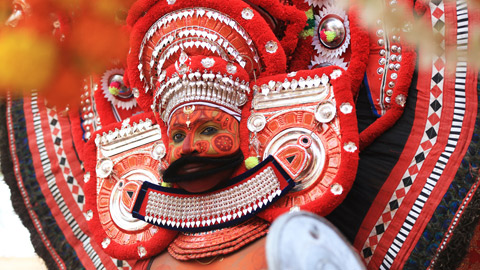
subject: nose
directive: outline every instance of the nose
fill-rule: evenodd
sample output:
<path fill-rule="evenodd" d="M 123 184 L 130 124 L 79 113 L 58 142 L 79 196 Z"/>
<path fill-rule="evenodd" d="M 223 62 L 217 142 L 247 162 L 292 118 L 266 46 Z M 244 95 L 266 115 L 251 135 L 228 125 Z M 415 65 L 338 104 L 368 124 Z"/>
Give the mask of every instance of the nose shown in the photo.
<path fill-rule="evenodd" d="M 192 154 L 196 152 L 194 144 L 194 138 L 193 134 L 187 134 L 183 142 L 182 147 L 182 155 L 187 155 Z"/>

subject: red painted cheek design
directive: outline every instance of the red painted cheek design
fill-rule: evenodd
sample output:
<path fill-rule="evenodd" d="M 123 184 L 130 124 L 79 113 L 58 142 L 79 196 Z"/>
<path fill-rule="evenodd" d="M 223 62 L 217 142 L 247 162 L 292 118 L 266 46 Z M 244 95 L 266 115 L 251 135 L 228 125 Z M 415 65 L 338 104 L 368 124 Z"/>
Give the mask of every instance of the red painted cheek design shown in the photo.
<path fill-rule="evenodd" d="M 200 154 L 207 152 L 210 147 L 210 142 L 208 141 L 202 140 L 204 141 L 199 141 L 195 142 L 195 150 Z"/>
<path fill-rule="evenodd" d="M 214 150 L 220 153 L 227 153 L 232 151 L 232 149 L 236 149 L 234 141 L 233 136 L 229 134 L 220 134 L 222 135 L 215 136 L 213 139 L 213 146 Z"/>

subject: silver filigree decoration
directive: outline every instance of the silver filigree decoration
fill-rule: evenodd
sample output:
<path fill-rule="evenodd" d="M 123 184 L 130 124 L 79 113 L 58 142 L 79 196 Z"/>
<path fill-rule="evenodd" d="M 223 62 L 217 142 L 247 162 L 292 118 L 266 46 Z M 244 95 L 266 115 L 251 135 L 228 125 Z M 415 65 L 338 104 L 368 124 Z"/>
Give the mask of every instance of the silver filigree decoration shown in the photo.
<path fill-rule="evenodd" d="M 287 74 L 287 77 L 295 77 L 297 73 L 298 72 L 291 72 Z"/>
<path fill-rule="evenodd" d="M 232 63 L 228 63 L 226 66 L 227 73 L 231 74 L 235 74 L 237 71 L 237 67 Z"/>
<path fill-rule="evenodd" d="M 343 193 L 343 189 L 342 185 L 341 185 L 337 183 L 336 183 L 332 185 L 330 191 L 335 195 L 341 195 Z"/>
<path fill-rule="evenodd" d="M 137 88 L 133 88 L 132 91 L 134 97 L 137 98 L 139 97 L 139 93 L 140 94 L 138 89 Z"/>
<path fill-rule="evenodd" d="M 85 217 L 87 221 L 90 221 L 93 217 L 93 212 L 92 210 L 88 210 L 85 214 Z"/>
<path fill-rule="evenodd" d="M 242 11 L 242 18 L 244 18 L 246 20 L 251 20 L 254 16 L 253 10 L 249 8 L 244 8 Z"/>
<path fill-rule="evenodd" d="M 353 107 L 350 103 L 346 102 L 340 105 L 340 111 L 344 114 L 350 114 L 352 112 L 353 108 Z"/>
<path fill-rule="evenodd" d="M 319 122 L 323 123 L 327 123 L 333 120 L 336 114 L 336 112 L 335 105 L 332 103 L 327 101 L 322 103 L 318 105 L 315 111 L 315 119 Z"/>
<path fill-rule="evenodd" d="M 108 247 L 111 241 L 109 238 L 105 238 L 102 242 L 102 247 L 105 249 Z"/>
<path fill-rule="evenodd" d="M 266 124 L 266 117 L 260 114 L 253 114 L 248 118 L 247 123 L 247 128 L 252 132 L 260 132 L 264 128 Z"/>
<path fill-rule="evenodd" d="M 210 68 L 214 66 L 215 62 L 216 61 L 212 58 L 209 57 L 205 58 L 201 60 L 201 64 L 206 68 Z"/>
<path fill-rule="evenodd" d="M 334 70 L 330 75 L 330 76 L 332 79 L 336 79 L 340 77 L 342 74 L 342 70 L 338 69 Z"/>
<path fill-rule="evenodd" d="M 265 46 L 265 48 L 267 52 L 272 54 L 276 52 L 278 48 L 278 44 L 274 41 L 268 41 Z"/>
<path fill-rule="evenodd" d="M 86 172 L 84 175 L 84 183 L 87 183 L 90 179 L 90 172 Z"/>
<path fill-rule="evenodd" d="M 142 258 L 146 256 L 147 254 L 147 250 L 145 249 L 146 248 L 140 245 L 137 249 L 139 257 Z"/>
<path fill-rule="evenodd" d="M 356 151 L 358 149 L 355 143 L 353 142 L 347 142 L 349 143 L 345 143 L 343 148 L 344 148 L 345 151 L 352 153 Z"/>
<path fill-rule="evenodd" d="M 97 176 L 101 178 L 106 178 L 112 173 L 113 169 L 113 163 L 110 159 L 106 158 L 102 158 L 97 162 L 96 171 Z"/>
<path fill-rule="evenodd" d="M 396 103 L 402 107 L 404 107 L 406 102 L 406 96 L 402 94 L 398 94 L 400 95 L 397 95 L 395 99 Z"/>

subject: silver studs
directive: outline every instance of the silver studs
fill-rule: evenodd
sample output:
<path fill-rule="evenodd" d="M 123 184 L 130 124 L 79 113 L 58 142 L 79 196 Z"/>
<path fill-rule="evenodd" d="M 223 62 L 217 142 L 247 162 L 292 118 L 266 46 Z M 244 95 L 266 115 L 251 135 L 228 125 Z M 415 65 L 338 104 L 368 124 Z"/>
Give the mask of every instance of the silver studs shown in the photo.
<path fill-rule="evenodd" d="M 386 103 L 390 103 L 391 102 L 391 98 L 390 97 L 386 97 L 385 100 Z"/>
<path fill-rule="evenodd" d="M 397 63 L 398 64 L 395 64 L 394 68 L 396 71 L 400 70 L 401 65 Z"/>
<path fill-rule="evenodd" d="M 383 39 L 379 39 L 377 42 L 379 46 L 384 46 L 385 43 Z"/>
<path fill-rule="evenodd" d="M 390 89 L 386 91 L 387 96 L 392 96 L 393 95 L 393 91 L 394 90 Z"/>
<path fill-rule="evenodd" d="M 93 217 L 93 212 L 92 210 L 88 210 L 85 214 L 85 217 L 87 221 L 90 221 Z"/>
<path fill-rule="evenodd" d="M 335 79 L 339 78 L 342 74 L 342 70 L 338 69 L 334 70 L 330 75 L 331 79 Z"/>
<path fill-rule="evenodd" d="M 377 29 L 376 35 L 379 37 L 383 37 L 384 32 L 383 29 L 379 29 L 378 31 Z"/>
<path fill-rule="evenodd" d="M 398 74 L 396 73 L 392 73 L 390 77 L 391 77 L 392 80 L 396 80 L 398 76 Z"/>
<path fill-rule="evenodd" d="M 146 256 L 147 255 L 147 251 L 143 246 L 139 245 L 137 249 L 138 254 L 140 258 L 142 258 Z"/>
<path fill-rule="evenodd" d="M 102 244 L 101 244 L 104 249 L 106 249 L 109 245 L 111 241 L 109 238 L 105 238 L 102 242 Z"/>
<path fill-rule="evenodd" d="M 392 54 L 390 57 L 391 62 L 392 61 L 396 61 L 397 59 L 397 55 Z"/>
<path fill-rule="evenodd" d="M 113 170 L 113 163 L 110 159 L 106 158 L 102 158 L 97 162 L 96 171 L 97 176 L 102 178 L 106 178 L 110 175 Z"/>
<path fill-rule="evenodd" d="M 266 124 L 266 117 L 260 114 L 251 114 L 247 121 L 247 128 L 252 132 L 260 132 L 264 128 Z"/>
<path fill-rule="evenodd" d="M 232 63 L 228 63 L 226 67 L 227 73 L 231 74 L 235 74 L 237 71 L 237 67 Z"/>
<path fill-rule="evenodd" d="M 251 20 L 254 16 L 253 10 L 249 8 L 244 8 L 242 11 L 242 18 L 244 18 L 246 20 Z"/>
<path fill-rule="evenodd" d="M 347 103 L 342 103 L 340 106 L 340 111 L 344 114 L 350 114 L 352 112 L 353 108 L 353 107 L 350 103 L 346 102 Z"/>
<path fill-rule="evenodd" d="M 243 106 L 247 101 L 247 95 L 241 93 L 237 96 L 236 105 L 239 106 Z"/>
<path fill-rule="evenodd" d="M 385 65 L 386 63 L 386 59 L 384 58 L 380 58 L 379 61 L 380 66 L 381 65 Z"/>
<path fill-rule="evenodd" d="M 87 183 L 90 179 L 90 172 L 86 172 L 84 175 L 84 183 Z"/>
<path fill-rule="evenodd" d="M 398 46 L 394 45 L 392 45 L 391 48 L 392 52 L 397 52 L 398 48 Z"/>
<path fill-rule="evenodd" d="M 157 142 L 153 144 L 151 152 L 151 156 L 155 159 L 158 160 L 162 159 L 165 155 L 166 153 L 166 149 L 163 143 L 161 142 Z"/>
<path fill-rule="evenodd" d="M 327 101 L 327 102 L 320 103 L 316 108 L 315 111 L 315 119 L 319 122 L 323 123 L 327 123 L 333 120 L 336 114 L 336 112 L 335 105 L 332 103 Z"/>
<path fill-rule="evenodd" d="M 175 4 L 176 0 L 167 0 L 167 4 L 170 5 L 171 5 Z"/>
<path fill-rule="evenodd" d="M 377 74 L 381 75 L 382 74 L 384 73 L 384 68 L 378 68 L 377 70 Z"/>
<path fill-rule="evenodd" d="M 379 51 L 380 56 L 385 56 L 386 52 L 387 51 L 383 49 Z"/>
<path fill-rule="evenodd" d="M 345 143 L 343 148 L 344 148 L 345 151 L 353 153 L 354 152 L 358 149 L 355 143 L 353 142 L 347 142 L 349 143 Z"/>
<path fill-rule="evenodd" d="M 278 46 L 276 42 L 272 40 L 273 41 L 269 41 L 265 44 L 265 48 L 267 52 L 272 54 L 276 52 L 278 48 Z"/>
<path fill-rule="evenodd" d="M 212 58 L 208 57 L 206 58 L 205 58 L 201 60 L 201 65 L 202 63 L 203 67 L 207 68 L 211 68 L 215 64 L 215 60 Z"/>
<path fill-rule="evenodd" d="M 391 70 L 395 69 L 394 68 L 394 64 L 392 63 L 388 65 L 388 68 Z"/>
<path fill-rule="evenodd" d="M 404 107 L 404 106 L 406 102 L 406 96 L 402 94 L 399 94 L 395 99 L 396 103 L 401 106 Z"/>
<path fill-rule="evenodd" d="M 388 85 L 391 89 L 392 88 L 395 86 L 395 82 L 391 81 L 388 83 Z"/>
<path fill-rule="evenodd" d="M 401 62 L 402 58 L 402 56 L 400 55 L 397 57 L 397 61 L 400 62 Z"/>
<path fill-rule="evenodd" d="M 139 97 L 139 90 L 137 88 L 133 88 L 132 91 L 134 97 L 137 98 Z"/>
<path fill-rule="evenodd" d="M 341 195 L 343 192 L 343 188 L 340 184 L 336 183 L 331 186 L 330 191 L 335 195 Z"/>

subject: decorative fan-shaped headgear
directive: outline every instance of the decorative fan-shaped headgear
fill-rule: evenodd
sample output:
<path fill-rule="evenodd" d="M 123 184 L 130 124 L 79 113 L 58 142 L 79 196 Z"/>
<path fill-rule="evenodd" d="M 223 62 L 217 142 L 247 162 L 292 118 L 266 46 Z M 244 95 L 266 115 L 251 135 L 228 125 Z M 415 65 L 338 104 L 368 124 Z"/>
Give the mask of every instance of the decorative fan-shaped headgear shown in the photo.
<path fill-rule="evenodd" d="M 202 1 L 193 7 L 190 1 L 179 1 L 167 1 L 168 5 L 159 2 L 150 7 L 145 15 L 141 16 L 138 10 L 152 4 L 147 1 L 139 1 L 132 8 L 128 20 L 132 27 L 128 73 L 130 84 L 138 89 L 138 102 L 146 110 L 152 110 L 161 114 L 156 117 L 166 121 L 175 107 L 188 102 L 207 102 L 222 106 L 239 113 L 241 107 L 247 100 L 250 91 L 248 85 L 250 80 L 263 75 L 269 75 L 286 72 L 286 55 L 283 47 L 261 14 L 256 11 L 254 6 L 238 0 L 229 2 L 229 5 L 211 0 Z M 306 15 L 294 8 L 282 5 L 275 1 L 267 1 L 271 13 L 285 20 L 296 21 L 287 27 L 283 40 L 289 40 L 288 51 L 293 51 L 298 33 L 303 26 Z"/>

